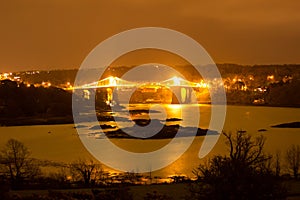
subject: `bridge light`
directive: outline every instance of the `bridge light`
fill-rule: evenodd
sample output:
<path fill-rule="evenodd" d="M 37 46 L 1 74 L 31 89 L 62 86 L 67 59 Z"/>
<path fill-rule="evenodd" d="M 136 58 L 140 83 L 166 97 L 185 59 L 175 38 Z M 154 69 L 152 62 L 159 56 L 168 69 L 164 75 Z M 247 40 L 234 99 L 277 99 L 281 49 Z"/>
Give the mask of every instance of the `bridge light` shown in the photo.
<path fill-rule="evenodd" d="M 117 85 L 116 80 L 116 78 L 111 76 L 107 79 L 109 79 L 109 85 L 112 86 L 116 86 Z"/>
<path fill-rule="evenodd" d="M 204 82 L 202 79 L 201 82 L 196 84 L 196 87 L 203 88 L 209 88 L 209 84 Z"/>
<path fill-rule="evenodd" d="M 179 86 L 180 84 L 181 79 L 175 76 L 175 77 L 172 78 L 174 86 Z"/>

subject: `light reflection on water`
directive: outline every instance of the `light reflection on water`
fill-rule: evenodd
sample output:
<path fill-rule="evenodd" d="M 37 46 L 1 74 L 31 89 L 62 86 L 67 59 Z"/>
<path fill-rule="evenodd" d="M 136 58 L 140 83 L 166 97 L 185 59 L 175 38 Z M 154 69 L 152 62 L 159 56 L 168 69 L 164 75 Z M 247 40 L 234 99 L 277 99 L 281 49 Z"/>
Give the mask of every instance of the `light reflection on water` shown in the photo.
<path fill-rule="evenodd" d="M 185 127 L 194 127 L 198 120 L 196 116 L 190 115 L 190 113 L 195 112 L 195 109 L 199 109 L 200 115 L 200 121 L 198 127 L 204 128 L 208 128 L 210 120 L 210 114 L 211 106 L 204 104 L 192 104 L 187 105 L 177 104 L 162 104 L 158 105 L 152 104 L 132 104 L 128 105 L 122 105 L 128 110 L 133 112 L 121 111 L 116 111 L 108 114 L 119 118 L 122 120 L 115 120 L 118 122 L 100 122 L 100 124 L 104 124 L 118 127 L 123 128 L 130 127 L 134 125 L 133 121 L 128 122 L 122 119 L 136 120 L 139 119 L 152 119 L 159 120 L 163 124 L 168 125 L 179 125 Z M 163 140 L 158 140 L 154 142 L 144 141 L 140 143 L 134 142 L 134 145 L 131 144 L 130 140 L 125 142 L 122 140 L 111 140 L 113 143 L 121 148 L 131 152 L 142 153 L 151 152 L 159 149 L 168 144 L 169 144 L 170 140 L 168 138 Z M 107 129 L 103 131 L 110 131 L 118 129 L 116 128 L 114 129 Z M 149 113 L 145 113 L 144 111 L 149 111 Z M 142 111 L 144 112 L 137 112 Z"/>
<path fill-rule="evenodd" d="M 74 125 L 46 125 L 44 126 L 3 127 L 0 127 L 0 146 L 2 147 L 9 138 L 15 138 L 25 143 L 30 148 L 33 157 L 57 161 L 71 162 L 79 158 L 93 158 L 83 146 L 74 128 Z M 266 129 L 268 131 L 261 133 L 267 137 L 266 146 L 266 151 L 275 153 L 278 149 L 283 153 L 290 144 L 299 144 L 300 138 L 299 129 L 280 129 L 272 128 L 269 126 L 286 122 L 300 121 L 300 108 L 294 108 L 255 107 L 251 106 L 227 106 L 227 115 L 224 130 L 229 131 L 234 131 L 238 129 L 246 130 L 251 133 L 258 134 L 257 129 Z M 224 138 L 220 137 L 218 143 L 207 158 L 200 160 L 197 155 L 204 137 L 197 137 L 189 149 L 184 153 L 182 157 L 169 166 L 156 172 L 152 172 L 152 176 L 159 176 L 166 177 L 173 174 L 185 174 L 189 176 L 193 176 L 192 171 L 195 168 L 202 162 L 209 157 L 215 154 L 223 154 L 226 149 L 224 146 Z M 181 106 L 175 105 L 166 106 L 166 115 L 170 118 L 177 118 L 192 109 L 200 109 L 200 117 L 201 119 L 199 124 L 201 128 L 207 128 L 210 120 L 210 105 L 185 105 Z M 168 143 L 171 139 L 159 140 L 142 140 L 120 139 L 112 139 L 113 142 L 123 148 L 136 152 L 147 152 L 153 150 L 153 148 L 159 148 Z M 179 123 L 183 126 L 188 126 L 193 118 L 167 123 Z M 142 109 L 143 106 L 135 105 L 134 109 Z M 116 113 L 119 115 L 128 118 L 125 113 Z M 160 113 L 152 113 L 154 117 Z"/>
<path fill-rule="evenodd" d="M 157 119 L 163 121 L 167 125 L 175 125 L 177 124 L 185 127 L 189 127 L 193 126 L 198 119 L 190 115 L 191 112 L 195 112 L 195 109 L 199 109 L 200 117 L 199 127 L 204 128 L 208 128 L 210 122 L 211 112 L 211 106 L 207 104 L 191 104 L 187 105 L 171 104 L 154 105 L 144 104 L 133 104 L 129 106 L 125 105 L 126 109 L 137 111 L 138 110 L 150 110 L 149 114 L 145 113 L 129 113 L 126 111 L 116 111 L 112 113 L 108 113 L 111 115 L 126 119 L 132 120 L 139 119 L 149 119 L 151 115 L 151 119 Z M 102 124 L 107 124 L 117 126 L 121 128 L 133 126 L 132 122 L 126 122 L 126 120 L 122 121 L 117 119 L 118 123 L 112 122 L 99 122 Z M 172 119 L 169 121 L 165 122 L 166 119 Z M 171 120 L 173 119 L 182 119 L 180 120 Z M 162 108 L 164 113 L 166 114 L 162 114 Z M 183 119 L 183 116 L 188 117 Z M 158 111 L 152 113 L 151 111 Z"/>

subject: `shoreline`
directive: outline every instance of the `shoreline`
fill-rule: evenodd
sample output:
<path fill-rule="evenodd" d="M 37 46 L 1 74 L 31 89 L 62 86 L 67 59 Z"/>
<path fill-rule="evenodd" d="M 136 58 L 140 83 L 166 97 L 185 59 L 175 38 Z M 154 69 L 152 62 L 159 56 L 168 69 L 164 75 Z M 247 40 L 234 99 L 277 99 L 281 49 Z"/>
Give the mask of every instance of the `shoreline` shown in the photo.
<path fill-rule="evenodd" d="M 0 127 L 4 127 L 21 126 L 27 126 L 46 125 L 51 125 L 70 124 L 74 124 L 73 117 L 74 116 L 56 117 L 43 118 L 38 116 L 37 116 L 35 117 L 28 117 L 10 118 L 0 118 Z"/>
<path fill-rule="evenodd" d="M 300 108 L 300 105 L 279 105 L 263 104 L 250 104 L 244 103 L 246 104 L 240 103 L 234 103 L 226 102 L 226 105 L 229 106 L 245 106 L 260 107 L 268 107 L 283 108 Z M 203 102 L 205 103 L 198 103 L 201 104 L 208 105 L 212 105 L 209 101 L 209 103 L 207 102 Z M 216 103 L 215 105 L 222 105 L 224 104 L 220 104 Z"/>

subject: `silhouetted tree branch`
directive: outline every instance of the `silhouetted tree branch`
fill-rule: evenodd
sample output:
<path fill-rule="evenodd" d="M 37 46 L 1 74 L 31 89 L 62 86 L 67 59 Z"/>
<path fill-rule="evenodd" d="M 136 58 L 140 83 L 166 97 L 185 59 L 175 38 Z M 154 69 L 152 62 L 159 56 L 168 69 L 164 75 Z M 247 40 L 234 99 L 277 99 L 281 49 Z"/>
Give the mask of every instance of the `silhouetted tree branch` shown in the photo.
<path fill-rule="evenodd" d="M 98 178 L 99 180 L 100 176 L 103 172 L 101 165 L 96 163 L 92 160 L 86 161 L 88 160 L 84 160 L 80 159 L 70 164 L 70 170 L 73 177 L 73 178 L 77 179 L 82 180 L 85 186 L 90 186 L 92 182 L 95 182 Z"/>
<path fill-rule="evenodd" d="M 287 150 L 286 155 L 286 161 L 288 165 L 288 168 L 292 170 L 293 174 L 296 179 L 298 178 L 299 169 L 300 165 L 300 146 L 298 145 L 293 145 Z"/>
<path fill-rule="evenodd" d="M 26 179 L 29 180 L 33 179 L 38 175 L 40 174 L 40 169 L 38 165 L 34 162 L 34 159 L 30 158 L 30 153 L 27 147 L 22 143 L 17 140 L 13 139 L 10 139 L 2 150 L 0 155 L 3 172 L 9 179 L 13 187 L 16 188 L 20 187 Z"/>

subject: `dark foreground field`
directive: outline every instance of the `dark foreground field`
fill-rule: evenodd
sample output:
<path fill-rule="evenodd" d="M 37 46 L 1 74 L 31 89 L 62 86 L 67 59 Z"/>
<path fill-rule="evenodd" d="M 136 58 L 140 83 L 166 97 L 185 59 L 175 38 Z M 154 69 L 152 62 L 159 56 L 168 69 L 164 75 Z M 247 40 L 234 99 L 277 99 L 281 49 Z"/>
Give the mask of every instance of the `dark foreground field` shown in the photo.
<path fill-rule="evenodd" d="M 183 199 L 188 194 L 190 185 L 187 183 L 178 183 L 176 184 L 162 184 L 142 185 L 130 186 L 127 188 L 127 186 L 121 186 L 118 190 L 126 188 L 128 189 L 128 193 L 132 195 L 133 199 L 141 200 L 148 199 L 167 199 L 178 200 Z M 59 194 L 59 193 L 67 195 L 71 193 L 86 194 L 90 195 L 92 197 L 94 196 L 93 191 L 103 191 L 106 189 L 100 188 L 93 189 L 89 188 L 84 188 L 80 189 L 73 189 L 51 190 L 29 190 L 9 191 L 9 196 L 13 199 L 21 199 L 25 197 L 26 199 L 30 198 L 46 197 L 51 193 L 55 193 Z M 292 200 L 300 199 L 300 180 L 288 180 L 284 182 L 288 190 L 288 195 L 287 199 Z"/>

